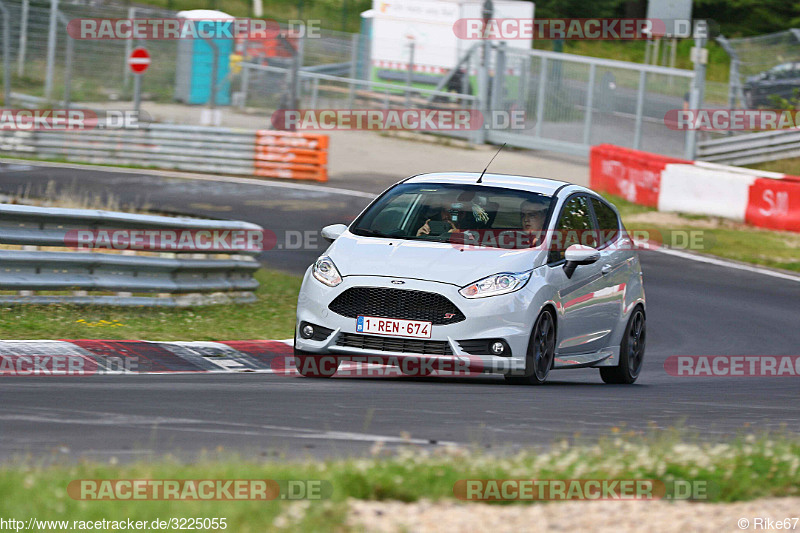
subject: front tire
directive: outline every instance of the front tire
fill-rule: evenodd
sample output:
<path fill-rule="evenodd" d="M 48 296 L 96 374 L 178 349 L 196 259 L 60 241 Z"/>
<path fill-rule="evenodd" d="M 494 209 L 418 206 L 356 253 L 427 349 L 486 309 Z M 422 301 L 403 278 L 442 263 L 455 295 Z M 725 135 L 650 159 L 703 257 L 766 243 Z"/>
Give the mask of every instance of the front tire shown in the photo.
<path fill-rule="evenodd" d="M 551 311 L 545 310 L 539 315 L 533 329 L 526 354 L 525 372 L 523 376 L 505 375 L 506 381 L 512 384 L 523 385 L 539 385 L 545 382 L 553 366 L 556 341 L 556 328 L 554 316 Z"/>
<path fill-rule="evenodd" d="M 632 384 L 637 380 L 642 368 L 645 350 L 646 332 L 646 321 L 643 309 L 638 306 L 632 314 L 628 322 L 620 347 L 620 356 L 619 365 L 615 367 L 599 367 L 600 373 L 603 382 L 610 384 Z"/>

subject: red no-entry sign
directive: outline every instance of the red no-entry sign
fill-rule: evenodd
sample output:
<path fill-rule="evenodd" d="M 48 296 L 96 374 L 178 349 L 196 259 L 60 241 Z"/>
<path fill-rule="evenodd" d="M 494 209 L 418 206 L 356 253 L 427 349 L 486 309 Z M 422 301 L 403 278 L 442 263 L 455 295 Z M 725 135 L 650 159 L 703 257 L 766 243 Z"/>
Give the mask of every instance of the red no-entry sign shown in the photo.
<path fill-rule="evenodd" d="M 142 47 L 138 47 L 133 49 L 127 61 L 129 67 L 134 74 L 141 74 L 147 70 L 151 62 L 150 55 L 146 48 Z"/>

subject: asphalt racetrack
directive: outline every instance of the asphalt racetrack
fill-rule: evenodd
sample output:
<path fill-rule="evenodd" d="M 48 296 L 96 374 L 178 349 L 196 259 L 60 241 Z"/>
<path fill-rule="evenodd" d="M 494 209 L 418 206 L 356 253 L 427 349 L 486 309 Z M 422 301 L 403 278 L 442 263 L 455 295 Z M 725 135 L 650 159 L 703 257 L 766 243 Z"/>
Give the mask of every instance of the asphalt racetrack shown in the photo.
<path fill-rule="evenodd" d="M 445 379 L 339 378 L 316 380 L 270 374 L 131 375 L 85 377 L 3 377 L 0 383 L 0 458 L 24 454 L 80 456 L 129 460 L 156 453 L 190 457 L 205 449 L 254 455 L 323 456 L 361 454 L 379 440 L 391 445 L 408 441 L 428 448 L 449 443 L 472 444 L 499 450 L 549 443 L 561 436 L 608 434 L 611 428 L 636 429 L 682 425 L 707 438 L 734 434 L 743 428 L 800 430 L 800 382 L 797 377 L 672 377 L 664 369 L 664 361 L 670 355 L 800 355 L 800 282 L 654 252 L 642 252 L 648 310 L 648 339 L 644 372 L 635 386 L 605 386 L 595 369 L 554 372 L 544 387 L 507 386 L 500 377 Z M 316 233 L 323 225 L 351 220 L 384 185 L 355 193 L 283 183 L 248 184 L 190 180 L 138 173 L 0 164 L 0 193 L 26 192 L 34 198 L 48 188 L 65 188 L 75 194 L 111 190 L 120 203 L 185 214 L 247 220 L 277 232 L 279 240 L 286 231 Z M 274 249 L 259 257 L 267 266 L 301 274 L 325 246 L 321 242 L 318 249 Z"/>

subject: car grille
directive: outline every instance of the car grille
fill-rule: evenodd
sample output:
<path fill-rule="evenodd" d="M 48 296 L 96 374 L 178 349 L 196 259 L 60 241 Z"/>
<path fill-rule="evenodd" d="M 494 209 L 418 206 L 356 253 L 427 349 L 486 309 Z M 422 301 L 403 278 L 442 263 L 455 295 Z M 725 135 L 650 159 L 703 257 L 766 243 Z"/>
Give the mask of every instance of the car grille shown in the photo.
<path fill-rule="evenodd" d="M 380 352 L 412 353 L 430 355 L 452 355 L 452 351 L 447 341 L 435 341 L 418 339 L 398 338 L 356 334 L 347 333 L 343 333 L 337 338 L 336 345 L 345 347 L 358 348 Z"/>
<path fill-rule="evenodd" d="M 428 321 L 435 325 L 443 325 L 456 323 L 465 320 L 464 314 L 447 298 L 439 294 L 421 291 L 387 288 L 355 287 L 346 290 L 331 302 L 329 309 L 341 315 L 354 318 L 360 315 L 387 318 Z"/>

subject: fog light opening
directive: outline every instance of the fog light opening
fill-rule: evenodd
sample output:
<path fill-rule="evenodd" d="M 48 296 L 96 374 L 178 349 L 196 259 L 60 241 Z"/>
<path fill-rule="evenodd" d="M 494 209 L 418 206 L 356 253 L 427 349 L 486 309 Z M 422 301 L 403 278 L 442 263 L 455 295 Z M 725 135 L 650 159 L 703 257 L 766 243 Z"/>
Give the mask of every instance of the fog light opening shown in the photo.
<path fill-rule="evenodd" d="M 306 339 L 309 339 L 313 337 L 314 333 L 314 327 L 309 324 L 305 324 L 301 329 L 301 336 Z"/>
<path fill-rule="evenodd" d="M 498 355 L 496 356 L 502 355 L 505 351 L 505 344 L 499 341 L 495 341 L 490 345 L 490 349 L 493 355 Z"/>

